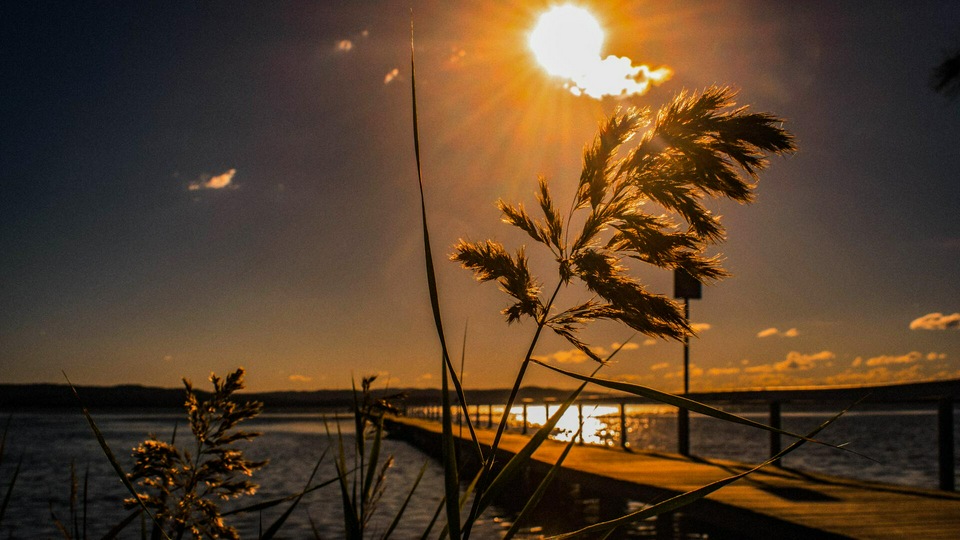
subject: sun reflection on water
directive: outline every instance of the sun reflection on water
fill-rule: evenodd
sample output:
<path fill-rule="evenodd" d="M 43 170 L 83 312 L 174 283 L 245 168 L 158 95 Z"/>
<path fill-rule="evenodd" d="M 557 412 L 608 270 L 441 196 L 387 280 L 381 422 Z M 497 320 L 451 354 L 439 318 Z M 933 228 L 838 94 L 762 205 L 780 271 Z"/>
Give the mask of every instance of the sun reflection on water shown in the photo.
<path fill-rule="evenodd" d="M 584 404 L 579 407 L 573 406 L 567 409 L 557 423 L 551 438 L 561 441 L 570 441 L 576 434 L 582 421 L 582 441 L 587 444 L 610 445 L 619 444 L 620 434 L 620 407 L 615 405 Z M 544 425 L 549 415 L 555 414 L 561 405 L 527 405 L 527 423 L 533 430 Z M 655 405 L 627 405 L 626 415 L 632 419 L 639 415 L 655 415 L 676 412 L 669 408 Z M 510 424 L 522 426 L 524 419 L 524 406 L 516 405 L 511 409 Z M 643 423 L 628 422 L 628 432 L 638 428 L 642 429 Z M 503 409 L 494 408 L 494 414 L 501 414 Z"/>

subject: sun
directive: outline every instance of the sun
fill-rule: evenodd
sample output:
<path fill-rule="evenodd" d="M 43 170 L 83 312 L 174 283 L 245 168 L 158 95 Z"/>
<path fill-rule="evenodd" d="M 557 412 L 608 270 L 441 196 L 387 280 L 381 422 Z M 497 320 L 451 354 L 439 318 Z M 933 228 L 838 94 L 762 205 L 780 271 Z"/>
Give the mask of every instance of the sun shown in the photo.
<path fill-rule="evenodd" d="M 589 72 L 598 63 L 604 39 L 604 33 L 597 19 L 586 9 L 572 5 L 563 5 L 551 8 L 540 16 L 535 27 L 530 34 L 528 43 L 540 65 L 552 75 L 568 78 L 577 78 Z"/>

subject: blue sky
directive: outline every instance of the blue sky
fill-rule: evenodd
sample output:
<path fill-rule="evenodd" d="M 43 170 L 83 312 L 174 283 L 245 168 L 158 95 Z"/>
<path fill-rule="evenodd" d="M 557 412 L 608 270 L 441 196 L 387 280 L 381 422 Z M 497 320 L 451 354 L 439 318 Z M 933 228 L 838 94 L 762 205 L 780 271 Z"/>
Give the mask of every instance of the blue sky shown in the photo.
<path fill-rule="evenodd" d="M 729 232 L 719 249 L 734 277 L 711 287 L 690 308 L 701 333 L 692 343 L 693 389 L 810 384 L 847 384 L 960 377 L 960 181 L 960 104 L 929 90 L 929 74 L 945 53 L 960 46 L 960 5 L 953 2 L 736 2 L 636 2 L 614 7 L 584 1 L 606 29 L 605 53 L 672 70 L 674 76 L 641 96 L 599 99 L 575 95 L 536 65 L 525 38 L 548 3 L 430 2 L 366 2 L 194 3 L 116 6 L 10 2 L 0 9 L 2 50 L 0 212 L 0 382 L 61 382 L 63 369 L 79 384 L 135 383 L 166 386 L 245 366 L 251 390 L 349 388 L 351 377 L 380 372 L 394 386 L 438 386 L 439 355 L 423 275 L 409 95 L 409 8 L 416 17 L 419 104 L 427 199 L 435 253 L 448 254 L 458 238 L 494 238 L 516 248 L 525 238 L 499 221 L 496 198 L 532 204 L 538 174 L 547 175 L 560 201 L 573 194 L 583 148 L 600 120 L 619 106 L 659 106 L 681 90 L 726 83 L 739 89 L 739 103 L 784 117 L 800 148 L 796 155 L 775 159 L 761 177 L 755 205 L 714 204 Z M 466 330 L 465 382 L 470 387 L 508 386 L 534 329 L 528 324 L 507 326 L 499 314 L 507 298 L 451 263 L 438 262 L 443 313 L 457 352 Z M 637 336 L 605 374 L 676 391 L 682 347 Z M 582 372 L 592 367 L 552 336 L 537 346 L 537 356 Z M 602 325 L 584 334 L 591 343 L 606 350 L 632 336 L 628 329 Z M 636 269 L 651 290 L 670 294 L 669 273 Z M 540 370 L 531 374 L 530 384 L 570 384 Z M 545 258 L 532 254 L 533 265 L 549 280 Z M 565 300 L 584 299 L 583 291 L 570 291 Z"/>

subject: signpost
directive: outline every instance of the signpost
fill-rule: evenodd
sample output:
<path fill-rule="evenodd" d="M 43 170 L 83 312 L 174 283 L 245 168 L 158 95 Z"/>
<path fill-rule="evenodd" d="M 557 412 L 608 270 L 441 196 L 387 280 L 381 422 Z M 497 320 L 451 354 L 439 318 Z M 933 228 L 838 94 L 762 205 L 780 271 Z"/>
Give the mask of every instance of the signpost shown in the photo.
<path fill-rule="evenodd" d="M 684 304 L 685 320 L 689 324 L 690 318 L 689 299 L 701 299 L 701 283 L 682 268 L 675 268 L 674 273 L 674 298 L 683 298 Z M 689 455 L 689 413 L 688 409 L 680 408 L 678 412 L 678 452 L 682 455 Z M 683 373 L 684 382 L 683 395 L 686 396 L 689 392 L 689 336 L 684 336 L 684 350 Z"/>

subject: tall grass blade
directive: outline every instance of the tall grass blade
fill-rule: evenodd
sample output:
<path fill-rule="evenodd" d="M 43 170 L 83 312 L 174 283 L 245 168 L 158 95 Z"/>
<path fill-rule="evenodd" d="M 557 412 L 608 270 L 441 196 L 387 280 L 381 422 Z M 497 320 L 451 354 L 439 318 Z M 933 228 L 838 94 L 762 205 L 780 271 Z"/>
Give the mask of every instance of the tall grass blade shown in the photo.
<path fill-rule="evenodd" d="M 460 496 L 458 506 L 461 512 L 467 501 L 473 493 L 479 480 L 484 472 L 480 469 Z M 472 520 L 467 520 L 461 528 L 463 535 L 463 540 L 467 540 L 470 534 L 472 525 Z M 439 538 L 441 540 L 445 540 L 449 532 L 448 528 L 444 527 Z"/>
<path fill-rule="evenodd" d="M 575 444 L 578 436 L 582 433 L 582 424 L 575 434 L 567 444 L 556 462 L 542 480 L 535 491 L 528 499 L 520 513 L 516 518 L 511 526 L 505 534 L 502 540 L 509 540 L 519 531 L 520 525 L 537 506 L 553 480 L 562 468 L 562 464 Z"/>
<path fill-rule="evenodd" d="M 365 461 L 365 438 L 364 430 L 365 428 L 364 417 L 362 413 L 357 390 L 355 385 L 355 381 L 351 379 L 353 394 L 353 413 L 356 435 L 354 448 L 355 450 L 355 462 L 359 467 L 360 473 L 359 475 L 362 479 L 365 475 L 364 473 Z M 355 505 L 357 497 L 357 477 L 354 477 L 352 497 Z M 359 520 L 363 522 L 362 513 L 363 509 L 361 504 Z M 338 434 L 339 432 L 339 423 L 338 425 Z"/>
<path fill-rule="evenodd" d="M 534 359 L 533 362 L 549 369 L 576 379 L 607 388 L 643 397 L 729 422 L 748 426 L 804 440 L 809 442 L 843 450 L 859 455 L 858 453 L 842 447 L 776 428 L 738 416 L 690 399 L 660 391 L 647 387 L 630 383 L 608 380 L 579 374 L 553 366 Z"/>
<path fill-rule="evenodd" d="M 569 408 L 576 400 L 588 384 L 584 382 L 563 401 L 558 409 L 541 428 L 539 428 L 521 450 L 509 460 L 507 464 L 485 490 L 478 505 L 476 505 L 471 515 L 474 519 L 507 487 L 512 479 L 527 463 L 540 445 L 547 440 L 558 422 Z M 591 375 L 595 375 L 608 362 L 614 358 L 633 338 L 632 336 L 620 345 L 599 365 L 594 370 Z"/>
<path fill-rule="evenodd" d="M 378 417 L 369 459 L 367 466 L 366 477 L 364 481 L 361 498 L 363 509 L 363 514 L 366 515 L 367 510 L 366 506 L 370 496 L 370 492 L 377 474 L 378 465 L 382 442 L 383 424 L 382 417 Z"/>
<path fill-rule="evenodd" d="M 345 477 L 346 473 L 338 462 L 337 467 L 342 503 L 344 518 L 345 537 L 349 540 L 362 540 L 362 534 L 360 526 L 360 522 L 356 512 L 356 509 L 350 496 Z"/>
<path fill-rule="evenodd" d="M 121 482 L 131 494 L 154 524 L 161 529 L 161 533 L 166 540 L 171 540 L 155 517 L 146 506 L 107 443 L 102 433 L 82 401 L 75 387 L 64 372 L 64 376 L 79 405 L 99 444 Z"/>
<path fill-rule="evenodd" d="M 79 487 L 76 475 L 76 469 L 75 460 L 72 459 L 70 465 L 70 492 L 69 509 L 70 521 L 73 528 L 72 538 L 79 538 L 79 515 L 77 507 L 78 497 L 78 491 Z"/>
<path fill-rule="evenodd" d="M 261 540 L 271 540 L 277 533 L 298 505 L 302 498 L 307 493 L 314 478 L 327 453 L 326 449 L 321 455 L 314 467 L 303 489 L 283 514 L 268 528 L 266 532 L 261 535 Z"/>
<path fill-rule="evenodd" d="M 446 497 L 442 497 L 436 508 L 432 517 L 420 538 L 420 540 L 427 540 L 432 529 L 436 523 L 441 513 L 446 507 Z"/>
<path fill-rule="evenodd" d="M 315 485 L 301 492 L 278 498 L 254 504 L 222 513 L 221 516 L 225 517 L 230 515 L 253 512 L 259 512 L 287 502 L 294 501 L 299 497 L 323 488 L 339 481 L 339 476 L 338 476 Z M 348 470 L 348 474 L 353 472 L 357 469 Z"/>
<path fill-rule="evenodd" d="M 543 311 L 544 313 L 538 322 L 524 359 L 520 366 L 512 388 L 509 395 L 494 438 L 490 458 L 487 462 L 487 469 L 492 469 L 496 451 L 499 447 L 499 443 L 505 430 L 510 411 L 512 408 L 518 395 L 526 371 L 532 358 L 533 353 L 547 321 L 547 316 L 555 300 L 563 285 L 562 279 L 557 285 L 552 294 Z"/>
<path fill-rule="evenodd" d="M 52 519 L 54 525 L 63 537 L 66 540 L 71 540 L 71 536 L 68 529 L 62 522 L 58 517 L 54 511 L 53 506 L 53 502 L 51 499 L 48 504 L 50 515 L 51 521 Z"/>
<path fill-rule="evenodd" d="M 489 485 L 482 495 L 476 514 L 478 516 L 507 488 L 518 474 L 529 462 L 536 451 L 549 436 L 570 405 L 574 402 L 587 384 L 583 383 L 571 394 L 567 398 L 553 415 L 537 430 L 520 451 L 513 456 Z"/>
<path fill-rule="evenodd" d="M 0 525 L 2 525 L 7 508 L 12 496 L 13 489 L 17 479 L 22 463 L 23 457 L 21 454 L 16 467 L 8 485 L 5 495 L 0 505 Z M 7 416 L 2 435 L 0 438 L 0 466 L 4 460 L 7 436 L 12 419 L 12 414 Z"/>
<path fill-rule="evenodd" d="M 109 530 L 102 538 L 102 540 L 113 540 L 129 525 L 139 517 L 143 515 L 143 509 L 137 508 L 129 514 L 121 521 Z M 145 531 L 143 535 L 145 538 Z"/>
<path fill-rule="evenodd" d="M 420 197 L 426 273 L 432 310 L 445 365 L 450 370 L 458 398 L 459 404 L 463 411 L 470 434 L 475 446 L 475 450 L 479 460 L 483 459 L 481 448 L 472 423 L 467 412 L 465 396 L 459 380 L 455 374 L 446 343 L 439 303 L 439 296 L 428 229 L 424 192 L 417 108 L 415 64 L 413 29 L 413 16 L 411 11 L 411 83 L 413 134 L 416 163 Z"/>
<path fill-rule="evenodd" d="M 814 436 L 845 414 L 851 408 L 848 407 L 820 425 L 805 436 L 799 439 L 780 452 L 759 465 L 741 473 L 731 476 L 669 499 L 650 507 L 623 516 L 612 520 L 595 524 L 572 532 L 550 537 L 551 540 L 560 540 L 579 537 L 593 533 L 608 531 L 619 526 L 652 517 L 681 508 L 705 497 L 712 493 L 777 461 L 807 442 L 812 441 Z"/>
<path fill-rule="evenodd" d="M 311 527 L 311 530 L 315 540 L 321 540 L 321 536 L 311 515 L 308 512 L 308 521 Z"/>
<path fill-rule="evenodd" d="M 452 432 L 452 423 L 448 382 L 448 371 L 446 362 L 442 362 L 442 425 L 442 456 L 444 467 L 444 482 L 446 505 L 447 527 L 453 538 L 460 539 L 460 521 L 458 500 L 459 490 L 459 483 L 455 441 Z"/>
<path fill-rule="evenodd" d="M 3 461 L 5 453 L 6 442 L 7 436 L 12 419 L 12 413 L 7 418 L 4 427 L 2 435 L 0 435 L 0 466 L 2 466 Z"/>
<path fill-rule="evenodd" d="M 88 487 L 89 489 L 89 464 L 86 465 L 84 474 L 83 487 L 82 523 L 82 539 L 86 540 L 87 536 L 87 525 L 89 494 Z"/>
<path fill-rule="evenodd" d="M 12 475 L 2 502 L 0 505 L 0 524 L 2 524 L 5 516 L 6 511 L 11 500 L 13 491 L 15 485 L 21 468 L 23 457 L 21 455 Z"/>
<path fill-rule="evenodd" d="M 362 540 L 362 532 L 361 525 L 355 504 L 355 499 L 350 496 L 346 467 L 346 463 L 344 447 L 342 437 L 338 424 L 339 450 L 339 458 L 335 461 L 337 472 L 337 478 L 341 493 L 341 498 L 344 521 L 344 535 L 349 540 Z M 358 439 L 363 434 L 357 434 Z"/>
<path fill-rule="evenodd" d="M 382 540 L 388 540 L 391 535 L 401 521 L 403 515 L 425 472 L 427 468 L 427 461 L 421 468 L 403 503 L 402 504 L 387 530 L 382 537 Z"/>

